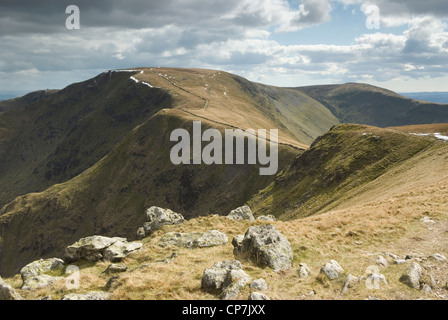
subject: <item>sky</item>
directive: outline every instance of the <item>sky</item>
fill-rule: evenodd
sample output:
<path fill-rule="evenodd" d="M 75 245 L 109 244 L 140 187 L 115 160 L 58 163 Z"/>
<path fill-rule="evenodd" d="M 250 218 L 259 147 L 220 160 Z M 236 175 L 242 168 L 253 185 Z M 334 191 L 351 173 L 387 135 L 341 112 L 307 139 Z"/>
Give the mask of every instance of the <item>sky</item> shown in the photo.
<path fill-rule="evenodd" d="M 368 1 L 352 0 L 166 0 L 162 1 L 144 0 L 0 0 L 0 92 L 18 91 L 27 92 L 45 89 L 60 89 L 72 83 L 84 81 L 110 69 L 145 67 L 189 67 L 215 69 L 234 73 L 253 81 L 276 86 L 294 87 L 310 85 L 361 82 L 379 86 L 398 92 L 448 91 L 448 2 L 444 0 L 372 0 Z M 70 4 L 79 7 L 79 21 L 73 11 L 65 11 Z M 79 28 L 71 29 L 78 20 Z"/>

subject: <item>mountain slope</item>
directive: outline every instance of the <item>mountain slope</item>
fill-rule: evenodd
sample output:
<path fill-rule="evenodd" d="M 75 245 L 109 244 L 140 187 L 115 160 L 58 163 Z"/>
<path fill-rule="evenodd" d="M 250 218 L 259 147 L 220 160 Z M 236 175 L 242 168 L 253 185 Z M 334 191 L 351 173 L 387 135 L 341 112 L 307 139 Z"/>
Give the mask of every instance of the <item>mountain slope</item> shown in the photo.
<path fill-rule="evenodd" d="M 415 124 L 422 124 L 443 123 L 448 122 L 448 105 L 420 101 L 407 98 L 385 89 L 365 84 L 351 83 L 339 85 L 329 85 L 301 87 L 295 89 L 306 94 L 320 102 L 330 110 L 339 119 L 341 123 L 356 123 L 382 127 L 399 126 Z"/>

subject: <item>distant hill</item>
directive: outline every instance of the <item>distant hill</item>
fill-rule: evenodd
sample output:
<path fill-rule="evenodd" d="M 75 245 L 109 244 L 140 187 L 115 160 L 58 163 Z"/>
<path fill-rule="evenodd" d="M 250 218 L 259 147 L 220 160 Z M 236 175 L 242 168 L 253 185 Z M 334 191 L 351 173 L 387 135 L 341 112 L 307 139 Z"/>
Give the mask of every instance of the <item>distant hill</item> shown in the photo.
<path fill-rule="evenodd" d="M 412 93 L 399 93 L 402 95 L 409 98 L 422 101 L 426 101 L 436 103 L 448 104 L 448 92 L 414 92 Z"/>

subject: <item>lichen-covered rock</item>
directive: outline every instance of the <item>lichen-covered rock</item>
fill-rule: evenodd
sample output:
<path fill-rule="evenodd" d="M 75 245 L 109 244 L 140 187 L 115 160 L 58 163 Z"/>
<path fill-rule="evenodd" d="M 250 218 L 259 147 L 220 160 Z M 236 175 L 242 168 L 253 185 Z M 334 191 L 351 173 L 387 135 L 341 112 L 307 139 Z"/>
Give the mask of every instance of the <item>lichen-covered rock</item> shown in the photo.
<path fill-rule="evenodd" d="M 106 268 L 107 269 L 103 272 L 107 274 L 114 273 L 119 273 L 126 272 L 128 268 L 126 265 L 122 264 L 111 264 Z"/>
<path fill-rule="evenodd" d="M 276 221 L 276 217 L 272 215 L 264 215 L 257 217 L 257 219 L 255 220 L 259 221 L 272 222 Z"/>
<path fill-rule="evenodd" d="M 255 219 L 251 210 L 249 206 L 246 205 L 233 210 L 229 213 L 227 217 L 230 219 L 235 220 L 247 220 L 254 221 Z"/>
<path fill-rule="evenodd" d="M 253 281 L 252 282 L 250 285 L 250 288 L 253 290 L 260 291 L 264 291 L 268 289 L 268 287 L 266 281 L 262 278 L 261 278 Z"/>
<path fill-rule="evenodd" d="M 61 300 L 109 300 L 110 298 L 110 293 L 103 292 L 97 291 L 93 291 L 85 294 L 79 294 L 71 293 L 63 296 Z"/>
<path fill-rule="evenodd" d="M 276 271 L 291 269 L 292 251 L 289 241 L 276 229 L 274 225 L 261 225 L 259 226 L 253 226 L 249 228 L 245 234 L 240 250 L 241 254 L 247 257 L 262 267 L 267 266 Z"/>
<path fill-rule="evenodd" d="M 74 262 L 83 259 L 92 262 L 96 262 L 103 259 L 114 262 L 118 262 L 132 252 L 141 248 L 143 244 L 136 242 L 127 242 L 125 238 L 116 237 L 112 238 L 101 236 L 93 236 L 89 237 L 83 238 L 65 249 L 65 261 L 70 262 Z"/>
<path fill-rule="evenodd" d="M 236 256 L 240 254 L 241 253 L 242 243 L 244 239 L 244 235 L 236 235 L 232 240 L 232 244 L 234 248 L 233 252 Z"/>
<path fill-rule="evenodd" d="M 407 285 L 412 288 L 416 289 L 420 289 L 420 281 L 422 274 L 423 269 L 422 268 L 417 262 L 413 262 L 406 270 L 404 274 L 400 277 L 400 282 L 401 282 Z"/>
<path fill-rule="evenodd" d="M 307 264 L 305 263 L 299 263 L 299 267 L 297 271 L 299 278 L 306 278 L 310 276 L 311 271 Z"/>
<path fill-rule="evenodd" d="M 216 230 L 206 232 L 188 233 L 181 233 L 171 232 L 164 235 L 159 241 L 158 245 L 164 247 L 171 246 L 175 246 L 189 248 L 203 248 L 217 246 L 226 244 L 228 242 L 228 238 L 225 234 L 220 232 Z"/>
<path fill-rule="evenodd" d="M 164 209 L 159 207 L 153 206 L 146 210 L 146 222 L 143 227 L 146 235 L 149 235 L 164 225 L 173 225 L 182 223 L 186 220 L 184 218 L 180 213 L 176 213 L 169 209 Z"/>
<path fill-rule="evenodd" d="M 117 241 L 110 246 L 104 249 L 103 254 L 102 252 L 104 259 L 105 259 L 109 261 L 116 262 L 120 261 L 126 257 L 126 256 L 135 251 L 140 249 L 143 245 L 142 243 L 134 242 L 121 241 Z"/>
<path fill-rule="evenodd" d="M 13 288 L 8 284 L 0 277 L 0 301 L 19 300 L 23 300 L 23 298 L 18 294 L 14 288 Z"/>
<path fill-rule="evenodd" d="M 75 243 L 69 246 L 65 250 L 65 255 L 64 259 L 68 262 L 73 262 L 82 259 L 92 262 L 96 262 L 103 259 L 103 251 L 107 248 L 113 244 L 118 241 L 126 241 L 126 238 L 120 238 L 116 237 L 112 238 L 101 236 L 94 236 L 86 237 L 81 239 Z"/>
<path fill-rule="evenodd" d="M 53 285 L 57 281 L 58 281 L 64 278 L 60 277 L 56 277 L 45 274 L 50 271 L 60 270 L 64 267 L 64 263 L 61 259 L 55 258 L 49 259 L 41 259 L 30 263 L 21 269 L 20 273 L 22 278 L 23 283 L 21 289 L 26 290 L 32 290 Z"/>
<path fill-rule="evenodd" d="M 250 276 L 245 273 L 242 269 L 233 269 L 228 272 L 224 281 L 223 286 L 223 290 L 220 296 L 220 300 L 226 300 L 235 299 L 238 297 L 240 290 L 244 288 L 251 280 Z"/>
<path fill-rule="evenodd" d="M 340 266 L 338 262 L 334 260 L 331 260 L 331 261 L 325 264 L 321 269 L 321 273 L 325 274 L 326 276 L 329 280 L 333 280 L 338 278 L 344 273 L 344 269 Z"/>
<path fill-rule="evenodd" d="M 252 292 L 250 295 L 248 300 L 270 300 L 270 298 L 266 295 L 262 293 L 258 292 Z"/>
<path fill-rule="evenodd" d="M 242 264 L 237 260 L 232 260 L 230 261 L 220 261 L 216 262 L 213 266 L 205 270 L 202 276 L 201 283 L 201 287 L 205 292 L 214 293 L 220 293 L 223 289 L 224 282 L 227 276 L 230 271 L 235 270 L 242 270 Z"/>

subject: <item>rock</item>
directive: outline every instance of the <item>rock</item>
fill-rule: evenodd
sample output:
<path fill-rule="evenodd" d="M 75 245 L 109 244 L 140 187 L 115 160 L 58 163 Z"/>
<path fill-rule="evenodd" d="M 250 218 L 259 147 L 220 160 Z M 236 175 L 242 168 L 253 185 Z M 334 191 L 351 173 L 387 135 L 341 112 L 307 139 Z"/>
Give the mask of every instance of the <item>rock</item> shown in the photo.
<path fill-rule="evenodd" d="M 48 301 L 52 300 L 52 299 L 51 295 L 46 295 L 48 296 L 45 296 L 39 299 L 39 300 L 44 301 Z"/>
<path fill-rule="evenodd" d="M 400 258 L 399 256 L 392 253 L 387 252 L 387 253 L 384 254 L 395 260 L 400 259 Z"/>
<path fill-rule="evenodd" d="M 206 269 L 203 274 L 201 280 L 201 287 L 205 292 L 214 293 L 221 292 L 223 289 L 223 285 L 228 273 L 232 270 L 242 270 L 242 264 L 237 260 L 233 260 L 229 261 L 221 261 L 217 262 L 211 267 Z"/>
<path fill-rule="evenodd" d="M 158 207 L 154 206 L 146 210 L 146 222 L 143 227 L 146 235 L 149 235 L 160 228 L 165 225 L 173 225 L 182 223 L 186 220 L 184 218 L 180 213 L 176 213 L 169 209 L 165 209 Z"/>
<path fill-rule="evenodd" d="M 104 292 L 93 291 L 85 294 L 79 294 L 71 293 L 63 296 L 61 300 L 109 300 L 111 294 Z"/>
<path fill-rule="evenodd" d="M 339 265 L 337 261 L 333 260 L 332 260 L 328 263 L 327 263 L 323 266 L 322 267 L 320 272 L 326 275 L 329 280 L 333 280 L 339 278 L 340 276 L 344 271 L 344 269 Z"/>
<path fill-rule="evenodd" d="M 138 227 L 137 234 L 137 239 L 141 240 L 142 239 L 146 237 L 146 233 L 144 227 L 140 227 L 139 229 Z"/>
<path fill-rule="evenodd" d="M 223 290 L 220 296 L 220 300 L 226 300 L 235 299 L 239 296 L 239 291 L 245 287 L 251 280 L 250 276 L 249 276 L 241 269 L 236 270 L 231 270 L 227 274 L 223 284 Z"/>
<path fill-rule="evenodd" d="M 253 221 L 255 220 L 251 210 L 248 206 L 243 206 L 233 210 L 229 213 L 227 217 L 230 219 L 235 220 L 248 220 Z"/>
<path fill-rule="evenodd" d="M 18 294 L 14 288 L 13 288 L 8 284 L 0 277 L 0 301 L 11 300 L 23 300 L 23 298 Z"/>
<path fill-rule="evenodd" d="M 413 262 L 406 270 L 404 274 L 400 277 L 400 282 L 401 282 L 407 285 L 412 288 L 416 289 L 420 289 L 420 281 L 422 274 L 422 268 L 417 262 Z"/>
<path fill-rule="evenodd" d="M 234 248 L 233 252 L 235 256 L 241 254 L 242 243 L 244 239 L 244 235 L 238 235 L 234 237 L 232 241 L 232 246 L 233 244 Z"/>
<path fill-rule="evenodd" d="M 107 274 L 112 273 L 119 273 L 126 272 L 128 268 L 126 265 L 122 264 L 111 264 L 106 268 L 107 269 L 103 272 Z"/>
<path fill-rule="evenodd" d="M 447 261 L 447 258 L 443 255 L 437 253 L 432 255 L 428 258 L 431 258 L 439 262 L 443 262 Z"/>
<path fill-rule="evenodd" d="M 351 274 L 349 274 L 346 279 L 343 286 L 341 294 L 345 294 L 345 293 L 348 289 L 352 288 L 357 284 L 358 284 L 360 280 L 356 277 Z"/>
<path fill-rule="evenodd" d="M 216 230 L 200 233 L 178 233 L 174 232 L 166 233 L 160 240 L 158 244 L 159 246 L 164 247 L 172 245 L 175 246 L 189 248 L 201 248 L 217 246 L 226 244 L 228 241 L 228 237 L 224 234 Z"/>
<path fill-rule="evenodd" d="M 266 281 L 262 278 L 261 278 L 253 281 L 252 282 L 250 285 L 250 288 L 257 291 L 266 291 L 268 288 Z"/>
<path fill-rule="evenodd" d="M 276 221 L 276 217 L 272 215 L 264 215 L 257 217 L 257 219 L 255 220 L 260 221 L 272 222 Z"/>
<path fill-rule="evenodd" d="M 67 263 L 78 261 L 79 259 L 84 259 L 91 262 L 97 262 L 103 258 L 103 250 L 104 250 L 113 244 L 118 241 L 126 242 L 126 238 L 112 238 L 101 236 L 94 236 L 86 237 L 81 239 L 75 243 L 69 246 L 65 250 L 65 254 L 64 258 Z"/>
<path fill-rule="evenodd" d="M 250 295 L 248 300 L 270 300 L 270 298 L 266 295 L 262 293 L 258 292 L 252 292 Z"/>
<path fill-rule="evenodd" d="M 114 262 L 118 262 L 132 252 L 141 248 L 143 244 L 136 242 L 127 242 L 125 238 L 116 237 L 112 238 L 101 236 L 93 236 L 89 237 L 83 238 L 65 249 L 65 261 L 69 262 L 73 262 L 84 259 L 90 262 L 96 262 L 102 259 L 108 260 Z"/>
<path fill-rule="evenodd" d="M 103 254 L 104 259 L 108 260 L 109 261 L 116 262 L 120 261 L 126 257 L 126 256 L 135 251 L 140 249 L 143 245 L 142 243 L 134 242 L 121 241 L 119 240 L 114 243 L 110 246 L 105 249 L 104 250 L 102 254 Z"/>
<path fill-rule="evenodd" d="M 163 259 L 157 260 L 155 261 L 161 263 L 165 263 L 165 264 L 169 263 L 177 257 L 179 255 L 175 252 L 174 252 L 168 257 Z"/>
<path fill-rule="evenodd" d="M 310 276 L 311 271 L 307 264 L 305 263 L 299 263 L 299 269 L 298 267 L 297 271 L 299 278 L 305 278 Z"/>
<path fill-rule="evenodd" d="M 429 285 L 425 283 L 424 285 L 423 283 L 422 290 L 422 291 L 428 293 L 432 291 L 431 285 L 430 287 Z"/>
<path fill-rule="evenodd" d="M 395 259 L 394 262 L 394 264 L 404 264 L 408 262 L 404 259 Z"/>
<path fill-rule="evenodd" d="M 411 254 L 409 254 L 405 256 L 405 260 L 411 260 L 415 257 Z"/>
<path fill-rule="evenodd" d="M 388 261 L 382 256 L 378 256 L 376 262 L 379 265 L 386 267 L 389 265 Z"/>
<path fill-rule="evenodd" d="M 247 231 L 242 242 L 240 251 L 242 255 L 247 257 L 262 267 L 267 266 L 277 272 L 291 268 L 292 250 L 289 241 L 276 229 L 274 225 L 261 225 L 259 226 L 252 226 Z"/>
<path fill-rule="evenodd" d="M 111 276 L 113 277 L 109 278 L 104 288 L 107 291 L 112 291 L 118 287 L 119 285 L 119 281 L 120 277 L 118 276 Z"/>
<path fill-rule="evenodd" d="M 32 262 L 21 269 L 20 273 L 22 278 L 23 283 L 21 289 L 26 290 L 32 290 L 53 285 L 57 281 L 58 281 L 64 278 L 60 277 L 56 277 L 45 274 L 50 271 L 60 270 L 64 267 L 64 263 L 61 259 L 55 258 L 49 259 L 42 259 Z"/>
<path fill-rule="evenodd" d="M 428 217 L 425 217 L 421 219 L 422 222 L 427 223 L 434 223 L 432 224 L 436 223 L 436 222 Z"/>

